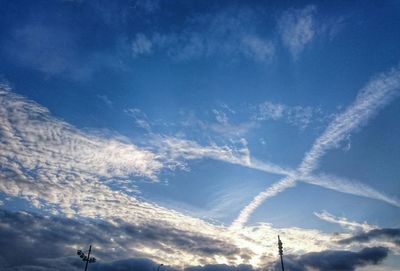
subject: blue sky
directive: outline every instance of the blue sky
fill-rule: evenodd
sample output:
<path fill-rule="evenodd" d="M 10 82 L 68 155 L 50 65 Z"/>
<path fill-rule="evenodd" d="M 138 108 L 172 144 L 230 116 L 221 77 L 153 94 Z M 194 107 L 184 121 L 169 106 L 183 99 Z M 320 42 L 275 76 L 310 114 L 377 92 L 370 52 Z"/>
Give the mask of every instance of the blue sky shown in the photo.
<path fill-rule="evenodd" d="M 34 250 L 28 239 L 43 245 L 48 242 L 57 248 L 52 255 L 35 254 L 22 263 L 13 256 L 0 256 L 0 266 L 6 270 L 52 270 L 55 261 L 69 270 L 78 270 L 82 265 L 74 256 L 75 250 L 93 243 L 100 261 L 92 267 L 98 270 L 138 268 L 152 271 L 160 262 L 172 270 L 260 270 L 277 270 L 276 235 L 281 234 L 291 270 L 397 270 L 400 266 L 400 162 L 400 121 L 400 5 L 398 1 L 365 2 L 361 1 L 156 1 L 3 1 L 0 13 L 0 151 L 0 179 L 1 235 L 14 237 L 14 251 Z M 61 238 L 82 228 L 81 237 Z M 9 250 L 8 244 L 0 243 L 0 251 Z M 27 222 L 37 225 L 35 229 L 27 229 Z M 335 262 L 349 263 L 338 267 Z"/>

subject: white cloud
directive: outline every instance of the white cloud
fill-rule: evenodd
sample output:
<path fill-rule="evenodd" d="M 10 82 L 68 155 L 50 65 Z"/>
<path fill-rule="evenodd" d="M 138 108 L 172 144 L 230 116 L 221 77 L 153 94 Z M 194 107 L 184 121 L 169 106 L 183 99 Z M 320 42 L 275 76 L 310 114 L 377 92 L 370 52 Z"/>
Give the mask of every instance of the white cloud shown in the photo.
<path fill-rule="evenodd" d="M 264 224 L 253 227 L 245 227 L 237 231 L 221 225 L 212 224 L 155 204 L 143 201 L 107 186 L 107 180 L 115 178 L 124 178 L 137 175 L 154 178 L 158 171 L 172 162 L 183 160 L 198 159 L 206 157 L 251 167 L 252 165 L 247 148 L 243 147 L 236 149 L 226 146 L 204 146 L 188 140 L 166 137 L 160 137 L 158 142 L 164 147 L 155 152 L 142 149 L 132 144 L 118 140 L 84 133 L 62 121 L 53 118 L 47 109 L 12 92 L 3 85 L 0 92 L 0 149 L 0 162 L 2 166 L 0 173 L 0 191 L 14 197 L 25 198 L 36 207 L 51 210 L 72 217 L 81 217 L 98 219 L 120 228 L 143 230 L 161 234 L 166 241 L 156 248 L 150 240 L 143 239 L 134 241 L 127 236 L 114 236 L 105 248 L 112 252 L 127 255 L 141 255 L 160 262 L 167 262 L 173 266 L 183 266 L 212 263 L 240 264 L 249 263 L 258 268 L 276 260 L 276 235 L 281 234 L 288 253 L 299 253 L 322 250 L 337 247 L 336 239 L 344 236 L 326 234 L 319 231 L 295 228 L 277 229 L 270 225 Z M 282 170 L 260 162 L 256 167 L 270 170 Z M 207 254 L 204 244 L 214 249 L 215 252 Z M 302 242 L 305 238 L 309 242 Z"/>
<path fill-rule="evenodd" d="M 290 108 L 288 112 L 288 117 L 287 119 L 288 123 L 289 123 L 302 129 L 305 129 L 312 122 L 315 117 L 320 111 L 311 107 L 293 106 L 295 107 Z"/>
<path fill-rule="evenodd" d="M 245 145 L 238 148 L 234 148 L 230 146 L 218 146 L 214 144 L 207 146 L 203 146 L 194 141 L 173 137 L 156 137 L 152 144 L 157 148 L 158 154 L 165 163 L 167 165 L 171 168 L 186 168 L 185 160 L 190 160 L 208 158 L 223 161 L 234 164 L 244 165 L 246 166 L 250 164 L 250 154 L 248 149 Z"/>
<path fill-rule="evenodd" d="M 50 75 L 60 74 L 75 65 L 76 55 L 73 50 L 76 40 L 74 35 L 66 29 L 57 29 L 57 27 L 36 23 L 34 24 L 27 24 L 15 30 L 12 34 L 11 39 L 6 42 L 5 50 L 16 62 L 26 66 L 31 67 Z"/>
<path fill-rule="evenodd" d="M 153 45 L 151 40 L 150 39 L 146 37 L 146 35 L 142 33 L 138 33 L 135 38 L 132 42 L 131 47 L 131 52 L 133 57 L 136 57 L 140 55 L 147 55 L 151 54 Z"/>
<path fill-rule="evenodd" d="M 0 157 L 2 168 L 0 172 L 0 191 L 11 196 L 25 198 L 35 206 L 39 208 L 51 207 L 53 210 L 71 217 L 76 216 L 96 218 L 118 225 L 122 222 L 146 228 L 151 227 L 167 227 L 190 234 L 189 248 L 196 245 L 197 240 L 207 238 L 216 242 L 224 242 L 240 249 L 234 256 L 221 254 L 216 257 L 199 256 L 198 252 L 183 249 L 178 243 L 166 243 L 155 252 L 153 247 L 145 242 L 132 247 L 120 238 L 120 243 L 114 240 L 112 246 L 115 250 L 133 253 L 141 252 L 155 260 L 168 262 L 172 265 L 186 265 L 210 263 L 239 263 L 247 261 L 247 257 L 241 258 L 244 253 L 250 257 L 250 261 L 257 264 L 260 251 L 264 251 L 264 244 L 257 238 L 250 239 L 244 233 L 230 232 L 223 226 L 217 226 L 150 203 L 144 202 L 119 191 L 114 191 L 104 184 L 103 178 L 126 177 L 132 174 L 153 178 L 162 165 L 155 154 L 132 145 L 115 140 L 83 133 L 66 123 L 51 117 L 47 109 L 23 98 L 2 87 L 0 94 L 0 129 L 1 137 L 0 146 L 2 150 Z M 203 147 L 193 142 L 171 138 L 164 138 L 163 143 L 167 147 L 159 153 L 178 159 L 198 159 L 202 157 L 208 157 L 241 164 L 247 163 L 248 155 L 244 150 L 233 151 L 227 147 L 222 148 L 215 146 Z M 256 232 L 263 232 L 264 239 L 267 233 L 275 234 L 275 230 L 270 227 L 260 227 Z M 291 238 L 296 238 L 294 233 Z M 325 238 L 322 233 L 320 238 Z M 253 231 L 249 231 L 250 236 Z"/>
<path fill-rule="evenodd" d="M 333 176 L 327 174 L 309 175 L 302 177 L 298 176 L 298 180 L 323 187 L 329 189 L 337 191 L 344 193 L 365 197 L 382 201 L 397 207 L 400 207 L 400 200 L 395 197 L 389 196 L 367 185 L 354 180 L 352 180 L 345 178 Z"/>
<path fill-rule="evenodd" d="M 238 216 L 233 222 L 231 226 L 232 229 L 240 229 L 248 220 L 251 214 L 268 198 L 272 197 L 289 188 L 295 186 L 295 178 L 291 177 L 292 176 L 287 176 L 280 181 L 274 184 L 255 196 L 250 203 L 243 208 L 240 212 Z"/>
<path fill-rule="evenodd" d="M 342 113 L 337 116 L 328 126 L 321 136 L 317 138 L 311 149 L 306 154 L 299 168 L 300 172 L 307 175 L 317 168 L 319 160 L 328 150 L 338 147 L 339 142 L 340 142 L 347 138 L 350 134 L 364 125 L 381 109 L 394 99 L 399 94 L 400 82 L 400 71 L 396 69 L 386 73 L 382 74 L 376 77 L 367 84 L 358 94 L 355 101 Z"/>
<path fill-rule="evenodd" d="M 38 177 L 46 178 L 40 175 L 42 170 L 51 171 L 54 175 L 65 178 L 62 174 L 62 169 L 67 168 L 69 173 L 73 173 L 84 178 L 128 178 L 132 176 L 142 176 L 153 180 L 157 179 L 157 175 L 163 168 L 182 163 L 186 160 L 209 158 L 244 165 L 249 163 L 249 151 L 244 144 L 237 148 L 229 146 L 219 146 L 215 144 L 203 146 L 195 142 L 182 138 L 152 135 L 153 139 L 149 139 L 149 146 L 153 151 L 146 150 L 138 147 L 127 140 L 109 138 L 91 133 L 83 132 L 68 124 L 52 117 L 47 109 L 12 92 L 3 85 L 0 94 L 1 103 L 0 116 L 1 125 L 0 129 L 2 136 L 0 143 L 3 150 L 0 157 L 6 166 L 17 170 L 22 173 L 27 171 L 31 173 L 31 179 Z M 145 114 L 137 109 L 129 109 L 127 113 L 136 118 L 137 124 L 146 129 L 151 129 Z"/>
<path fill-rule="evenodd" d="M 152 44 L 151 48 L 157 49 L 167 53 L 169 57 L 177 61 L 184 61 L 202 58 L 206 58 L 218 56 L 227 58 L 234 62 L 238 57 L 242 57 L 260 62 L 267 62 L 271 61 L 275 53 L 275 47 L 272 41 L 260 34 L 257 28 L 257 20 L 253 19 L 257 16 L 255 12 L 250 10 L 237 10 L 232 8 L 218 13 L 194 15 L 187 19 L 183 27 L 174 32 L 164 33 L 153 32 L 147 35 L 152 38 L 146 38 L 147 42 Z"/>
<path fill-rule="evenodd" d="M 109 98 L 107 95 L 97 95 L 96 97 L 104 103 L 107 107 L 111 108 L 113 107 L 113 103 Z"/>
<path fill-rule="evenodd" d="M 266 101 L 258 105 L 257 111 L 252 117 L 252 119 L 259 121 L 271 120 L 276 121 L 283 121 L 289 124 L 297 127 L 301 129 L 304 129 L 308 127 L 312 121 L 314 121 L 321 113 L 319 109 L 308 106 L 290 106 L 285 104 L 279 103 L 275 103 L 268 101 Z"/>
<path fill-rule="evenodd" d="M 347 218 L 343 217 L 339 217 L 335 216 L 325 210 L 320 213 L 314 212 L 315 215 L 320 219 L 327 222 L 337 224 L 346 229 L 348 229 L 352 231 L 369 231 L 378 228 L 377 226 L 371 225 L 366 222 L 362 223 L 357 222 L 353 221 L 349 221 Z"/>
<path fill-rule="evenodd" d="M 81 41 L 76 31 L 73 31 L 64 25 L 49 24 L 48 19 L 39 15 L 36 19 L 24 21 L 24 23 L 18 25 L 15 29 L 11 29 L 11 33 L 4 41 L 2 48 L 4 55 L 11 61 L 17 65 L 38 71 L 49 77 L 64 77 L 79 81 L 85 81 L 89 79 L 100 69 L 105 68 L 120 69 L 126 67 L 123 61 L 116 55 L 111 52 L 104 52 L 96 50 L 77 52 Z"/>
<path fill-rule="evenodd" d="M 130 116 L 135 120 L 135 124 L 139 127 L 149 132 L 151 131 L 152 124 L 151 123 L 148 119 L 147 115 L 144 112 L 137 108 L 131 108 L 129 109 L 125 109 L 124 112 Z"/>
<path fill-rule="evenodd" d="M 214 109 L 211 111 L 213 112 L 218 123 L 223 124 L 223 125 L 228 123 L 229 121 L 229 120 L 225 112 L 220 110 Z"/>
<path fill-rule="evenodd" d="M 149 13 L 152 13 L 160 9 L 160 0 L 141 0 L 135 2 L 135 7 L 137 7 L 144 10 L 145 11 Z"/>
<path fill-rule="evenodd" d="M 272 186 L 262 193 L 256 198 L 254 202 L 245 208 L 240 215 L 241 218 L 236 220 L 233 224 L 238 225 L 246 221 L 252 211 L 267 198 L 273 196 L 286 189 L 294 186 L 296 180 L 305 182 L 341 192 L 383 201 L 396 206 L 400 206 L 400 200 L 384 194 L 371 187 L 356 181 L 326 174 L 311 175 L 311 173 L 306 175 L 300 176 L 300 172 L 251 157 L 247 144 L 242 138 L 234 144 L 232 140 L 230 145 L 221 146 L 214 143 L 208 146 L 203 146 L 194 141 L 176 137 L 153 135 L 152 144 L 154 148 L 154 152 L 158 154 L 166 167 L 173 170 L 177 168 L 182 169 L 187 169 L 186 160 L 201 159 L 206 158 L 218 160 L 274 174 L 288 176 L 283 183 Z M 282 104 L 274 104 L 270 102 L 265 102 L 258 107 L 262 108 L 251 118 L 259 121 L 273 118 L 276 120 L 280 118 L 290 123 L 300 119 L 296 125 L 299 126 L 305 123 L 310 122 L 312 118 L 321 113 L 319 109 L 315 109 L 311 107 L 289 106 Z M 185 122 L 185 126 L 199 125 L 201 129 L 208 132 L 213 131 L 220 135 L 236 138 L 247 132 L 255 126 L 256 122 L 246 122 L 239 124 L 232 124 L 227 114 L 236 114 L 237 112 L 231 109 L 226 111 L 213 108 L 212 113 L 215 115 L 216 123 L 209 123 L 198 119 L 190 113 L 190 120 Z M 138 110 L 132 110 L 137 115 L 146 115 Z M 307 122 L 303 120 L 303 118 L 307 118 Z M 348 139 L 350 134 L 344 138 Z"/>
<path fill-rule="evenodd" d="M 242 105 L 241 108 L 234 110 L 226 105 L 221 106 L 206 112 L 211 112 L 215 121 L 209 120 L 205 118 L 200 118 L 192 111 L 182 112 L 185 118 L 180 124 L 187 128 L 196 129 L 200 133 L 217 140 L 227 140 L 231 141 L 246 137 L 253 131 L 261 126 L 263 121 L 279 121 L 303 130 L 313 124 L 322 122 L 324 118 L 322 110 L 309 106 L 292 106 L 280 103 L 275 103 L 268 101 L 255 105 Z"/>
<path fill-rule="evenodd" d="M 314 184 L 346 193 L 382 200 L 396 206 L 400 206 L 400 201 L 396 198 L 392 198 L 385 195 L 366 185 L 359 183 L 325 175 L 321 175 L 317 177 L 309 176 L 317 167 L 322 156 L 329 150 L 337 147 L 340 142 L 348 137 L 352 133 L 363 126 L 382 108 L 399 95 L 400 85 L 400 70 L 394 69 L 389 72 L 381 74 L 370 81 L 358 94 L 355 101 L 342 113 L 338 115 L 328 126 L 321 136 L 317 138 L 310 150 L 306 153 L 295 174 L 288 175 L 281 180 L 257 195 L 240 213 L 236 220 L 232 223 L 232 227 L 241 227 L 248 219 L 251 214 L 268 198 L 272 197 L 288 188 L 292 187 L 296 184 L 296 180 L 302 180 Z"/>
<path fill-rule="evenodd" d="M 248 56 L 250 58 L 260 62 L 267 61 L 271 60 L 275 53 L 275 48 L 272 42 L 268 40 L 255 36 L 250 36 L 242 38 L 242 42 L 244 47 L 244 54 Z"/>
<path fill-rule="evenodd" d="M 278 27 L 281 37 L 283 44 L 287 47 L 294 58 L 296 59 L 301 52 L 303 51 L 307 44 L 311 42 L 316 34 L 316 23 L 315 19 L 316 7 L 311 5 L 301 9 L 291 9 L 283 13 L 281 17 L 278 22 Z"/>
<path fill-rule="evenodd" d="M 217 135 L 221 136 L 230 140 L 245 137 L 251 129 L 255 128 L 257 124 L 255 122 L 251 121 L 246 121 L 239 123 L 234 123 L 227 121 L 225 122 L 217 121 L 217 123 L 212 123 L 202 122 L 202 127 L 205 133 L 206 132 L 208 131 L 216 133 Z"/>
<path fill-rule="evenodd" d="M 60 180 L 65 177 L 62 173 L 65 168 L 71 173 L 88 178 L 97 176 L 106 177 L 117 177 L 126 178 L 133 175 L 155 179 L 157 173 L 162 167 L 162 163 L 158 161 L 155 155 L 149 151 L 140 148 L 132 144 L 128 144 L 115 139 L 110 139 L 83 132 L 64 122 L 52 117 L 47 109 L 33 102 L 27 100 L 2 87 L 0 91 L 0 117 L 1 125 L 0 130 L 2 135 L 0 142 L 2 151 L 0 155 L 2 164 L 22 172 L 31 172 L 32 179 L 39 178 L 47 179 L 51 177 L 42 175 L 43 171 L 54 173 L 53 177 Z"/>
<path fill-rule="evenodd" d="M 207 118 L 211 112 L 214 118 L 211 120 L 207 120 L 204 118 L 200 118 L 192 111 L 181 111 L 181 114 L 185 119 L 174 126 L 183 126 L 185 129 L 190 128 L 190 132 L 195 130 L 202 136 L 204 136 L 210 140 L 222 140 L 224 143 L 226 140 L 230 142 L 239 141 L 249 133 L 254 128 L 256 128 L 257 124 L 254 120 L 250 119 L 246 120 L 237 121 L 234 116 L 241 115 L 232 109 L 225 105 L 217 109 L 212 109 L 211 111 L 207 111 Z M 184 129 L 181 133 L 185 133 Z"/>
<path fill-rule="evenodd" d="M 273 120 L 277 120 L 283 118 L 286 110 L 287 106 L 282 104 L 277 103 L 277 104 L 272 103 L 272 102 L 267 101 L 259 105 L 259 110 L 256 116 L 254 117 L 258 120 L 266 120 L 270 119 Z"/>
<path fill-rule="evenodd" d="M 91 194 L 105 194 L 104 199 L 111 199 L 116 198 L 107 186 L 109 180 L 121 183 L 121 187 L 129 188 L 128 179 L 135 176 L 141 176 L 156 180 L 158 172 L 165 168 L 173 170 L 177 168 L 185 169 L 187 160 L 210 158 L 276 174 L 293 176 L 296 172 L 271 164 L 252 159 L 245 143 L 241 143 L 238 147 L 213 145 L 203 146 L 193 141 L 175 137 L 155 136 L 149 146 L 153 151 L 142 149 L 132 144 L 119 140 L 82 132 L 64 122 L 51 117 L 48 110 L 11 92 L 3 87 L 1 93 L 1 146 L 2 152 L 0 156 L 1 162 L 7 170 L 1 172 L 0 190 L 10 195 L 24 197 L 38 207 L 46 203 L 56 206 L 69 215 L 85 212 L 79 204 L 88 204 L 88 201 L 96 202 L 100 199 L 84 196 Z M 273 195 L 285 188 L 286 182 L 270 189 L 265 195 Z M 386 199 L 367 187 L 363 190 L 368 192 L 370 196 L 384 200 Z M 339 186 L 327 181 L 324 185 L 320 180 L 318 184 L 335 188 Z M 314 179 L 310 176 L 305 180 L 312 183 Z M 135 191 L 136 187 L 133 182 L 130 190 Z M 65 191 L 57 191 L 60 184 Z M 118 194 L 118 202 L 122 200 Z M 39 189 L 36 182 L 40 183 Z"/>

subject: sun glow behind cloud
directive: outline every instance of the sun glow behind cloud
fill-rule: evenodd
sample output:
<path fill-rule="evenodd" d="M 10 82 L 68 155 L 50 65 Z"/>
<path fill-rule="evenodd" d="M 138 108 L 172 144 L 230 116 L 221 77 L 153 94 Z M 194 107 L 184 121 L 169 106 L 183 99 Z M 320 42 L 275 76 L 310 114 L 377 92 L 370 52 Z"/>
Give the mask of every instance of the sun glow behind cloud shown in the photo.
<path fill-rule="evenodd" d="M 94 244 L 99 263 L 91 266 L 94 270 L 155 270 L 161 262 L 167 271 L 234 271 L 277 270 L 277 234 L 284 240 L 285 259 L 289 269 L 304 270 L 348 270 L 378 264 L 387 257 L 386 269 L 393 259 L 400 259 L 400 232 L 396 216 L 400 209 L 396 181 L 398 166 L 396 160 L 400 146 L 395 138 L 399 131 L 396 120 L 400 82 L 400 72 L 397 65 L 399 35 L 393 35 L 398 15 L 390 14 L 396 9 L 386 2 L 379 9 L 348 3 L 337 9 L 330 4 L 309 3 L 305 5 L 256 1 L 206 5 L 193 2 L 180 6 L 156 0 L 133 1 L 58 1 L 51 4 L 9 1 L 1 12 L 0 57 L 5 61 L 0 68 L 0 79 L 12 81 L 0 86 L 0 239 L 7 243 L 0 245 L 0 269 L 78 270 L 80 266 L 74 250 Z M 367 21 L 362 17 L 373 13 Z"/>
<path fill-rule="evenodd" d="M 113 251 L 124 251 L 124 254 L 138 253 L 156 261 L 167 260 L 170 264 L 178 266 L 185 265 L 219 263 L 234 265 L 245 263 L 258 267 L 273 262 L 275 258 L 275 240 L 277 233 L 287 236 L 285 242 L 289 253 L 297 254 L 340 247 L 336 241 L 350 236 L 346 233 L 334 235 L 326 234 L 317 230 L 310 230 L 295 228 L 278 229 L 268 224 L 238 228 L 228 228 L 222 225 L 215 225 L 136 198 L 108 186 L 104 179 L 111 178 L 130 179 L 131 176 L 142 176 L 151 181 L 157 180 L 157 175 L 161 170 L 182 168 L 181 161 L 206 158 L 211 158 L 260 170 L 283 174 L 292 172 L 273 165 L 251 161 L 249 151 L 245 149 L 237 151 L 227 146 L 202 146 L 190 140 L 160 136 L 157 144 L 153 142 L 148 150 L 118 139 L 103 137 L 80 131 L 72 126 L 51 116 L 47 109 L 12 92 L 10 88 L 3 84 L 1 91 L 1 156 L 2 166 L 0 187 L 2 192 L 15 197 L 23 197 L 38 208 L 49 208 L 50 212 L 62 214 L 72 218 L 77 216 L 102 220 L 116 227 L 114 231 L 121 232 L 120 236 L 126 236 L 127 232 L 122 225 L 133 225 L 138 233 L 151 229 L 152 234 L 166 234 L 169 238 L 159 241 L 157 248 L 146 240 L 133 246 L 126 243 L 124 237 L 114 237 L 111 245 L 103 249 Z M 182 234 L 191 240 L 189 246 L 183 245 L 186 241 L 182 243 Z"/>
<path fill-rule="evenodd" d="M 111 223 L 117 227 L 123 223 L 131 224 L 144 229 L 153 224 L 154 231 L 170 229 L 169 235 L 174 231 L 185 233 L 193 237 L 208 240 L 204 245 L 204 249 L 211 249 L 216 245 L 214 253 L 204 255 L 203 262 L 198 262 L 202 250 L 200 246 L 198 251 L 192 246 L 186 250 L 175 246 L 173 242 L 165 242 L 161 248 L 150 247 L 145 244 L 131 248 L 155 260 L 168 259 L 171 264 L 217 263 L 237 264 L 249 261 L 253 264 L 259 264 L 257 260 L 265 250 L 265 245 L 257 238 L 251 237 L 253 231 L 262 232 L 263 240 L 269 235 L 275 235 L 276 231 L 269 226 L 261 226 L 247 232 L 229 231 L 223 226 L 217 226 L 127 195 L 122 191 L 114 191 L 101 180 L 109 178 L 128 178 L 132 176 L 144 176 L 151 182 L 161 169 L 171 164 L 171 159 L 197 159 L 205 157 L 229 161 L 233 163 L 241 163 L 242 159 L 235 156 L 227 147 L 221 148 L 217 146 L 202 147 L 193 142 L 170 138 L 162 139 L 163 147 L 158 154 L 118 140 L 103 138 L 84 133 L 69 125 L 52 117 L 47 109 L 13 93 L 7 86 L 2 86 L 1 97 L 1 135 L 1 156 L 2 166 L 0 187 L 2 192 L 11 196 L 25 198 L 37 208 L 49 208 L 50 212 L 62 214 L 72 218 L 77 216 L 91 218 L 98 218 Z M 118 242 L 114 242 L 114 246 L 120 249 Z M 177 253 L 165 252 L 172 249 Z M 163 160 L 164 154 L 169 160 Z M 158 253 L 150 253 L 156 249 Z M 226 245 L 226 250 L 220 249 Z"/>

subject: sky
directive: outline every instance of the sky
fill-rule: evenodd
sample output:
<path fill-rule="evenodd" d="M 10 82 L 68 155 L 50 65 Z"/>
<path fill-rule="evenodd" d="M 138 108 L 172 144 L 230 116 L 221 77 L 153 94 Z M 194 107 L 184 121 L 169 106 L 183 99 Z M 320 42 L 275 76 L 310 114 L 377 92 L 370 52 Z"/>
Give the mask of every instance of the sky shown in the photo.
<path fill-rule="evenodd" d="M 277 245 L 278 234 L 283 243 L 285 269 L 294 271 L 317 270 L 400 270 L 400 2 L 395 0 L 373 1 L 270 1 L 57 0 L 51 1 L 0 0 L 0 269 L 8 271 L 84 270 L 84 263 L 75 252 L 80 249 L 87 253 L 90 244 L 97 263 L 89 263 L 89 270 L 235 271 L 281 270 Z"/>

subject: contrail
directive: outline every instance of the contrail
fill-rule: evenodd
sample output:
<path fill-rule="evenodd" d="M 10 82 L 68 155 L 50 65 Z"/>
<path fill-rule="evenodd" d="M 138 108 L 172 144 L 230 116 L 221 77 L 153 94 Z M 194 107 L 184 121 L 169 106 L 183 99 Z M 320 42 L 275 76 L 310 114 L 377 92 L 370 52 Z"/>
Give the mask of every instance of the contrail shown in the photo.
<path fill-rule="evenodd" d="M 296 173 L 296 171 L 292 169 L 283 167 L 267 162 L 260 161 L 254 158 L 250 158 L 248 163 L 244 163 L 240 164 L 241 166 L 246 167 L 257 170 L 273 174 L 281 175 L 286 176 L 294 176 Z"/>
<path fill-rule="evenodd" d="M 314 143 L 309 152 L 307 152 L 299 168 L 300 173 L 308 174 L 318 167 L 319 159 L 330 149 L 334 148 L 354 130 L 366 124 L 368 120 L 372 117 L 381 109 L 391 101 L 399 94 L 398 91 L 400 87 L 400 71 L 396 69 L 386 74 L 382 74 L 368 83 L 366 87 L 363 88 L 357 96 L 355 102 L 351 105 L 341 114 L 336 117 L 330 124 L 324 132 Z"/>
<path fill-rule="evenodd" d="M 296 184 L 295 177 L 287 176 L 266 189 L 253 198 L 253 200 L 243 209 L 241 211 L 238 217 L 234 221 L 231 225 L 231 228 L 235 228 L 234 229 L 242 227 L 247 221 L 250 216 L 254 211 L 259 206 L 268 198 L 272 197 L 285 190 L 288 188 L 292 187 Z"/>
<path fill-rule="evenodd" d="M 292 187 L 296 184 L 296 180 L 301 180 L 342 192 L 369 197 L 386 201 L 395 205 L 400 206 L 398 200 L 389 198 L 381 193 L 365 185 L 355 185 L 350 182 L 343 181 L 337 182 L 323 178 L 309 178 L 309 176 L 318 166 L 320 158 L 329 150 L 334 148 L 353 131 L 362 126 L 381 109 L 394 99 L 399 94 L 400 82 L 400 71 L 396 68 L 387 73 L 384 73 L 371 80 L 358 94 L 355 101 L 342 113 L 337 116 L 328 126 L 321 136 L 317 138 L 311 148 L 305 155 L 295 175 L 287 176 L 257 195 L 240 213 L 231 226 L 235 228 L 240 227 L 247 222 L 248 218 L 254 211 L 259 206 L 268 198 L 272 197 L 288 188 Z M 358 190 L 361 186 L 362 190 Z"/>
<path fill-rule="evenodd" d="M 360 230 L 360 229 L 365 232 L 378 228 L 377 226 L 369 224 L 365 222 L 364 223 L 360 223 L 355 221 L 351 221 L 347 219 L 344 217 L 338 217 L 330 213 L 325 210 L 324 210 L 320 213 L 314 212 L 314 215 L 318 217 L 320 219 L 329 223 L 337 224 L 344 228 L 351 229 L 349 230 L 355 231 Z"/>
<path fill-rule="evenodd" d="M 304 178 L 299 180 L 304 182 L 316 185 L 329 189 L 337 191 L 354 195 L 361 196 L 382 201 L 400 208 L 400 200 L 395 197 L 391 197 L 382 193 L 367 185 L 354 180 L 350 180 L 343 178 L 339 178 L 335 176 L 331 176 L 326 174 L 322 174 L 320 175 L 310 175 Z"/>

